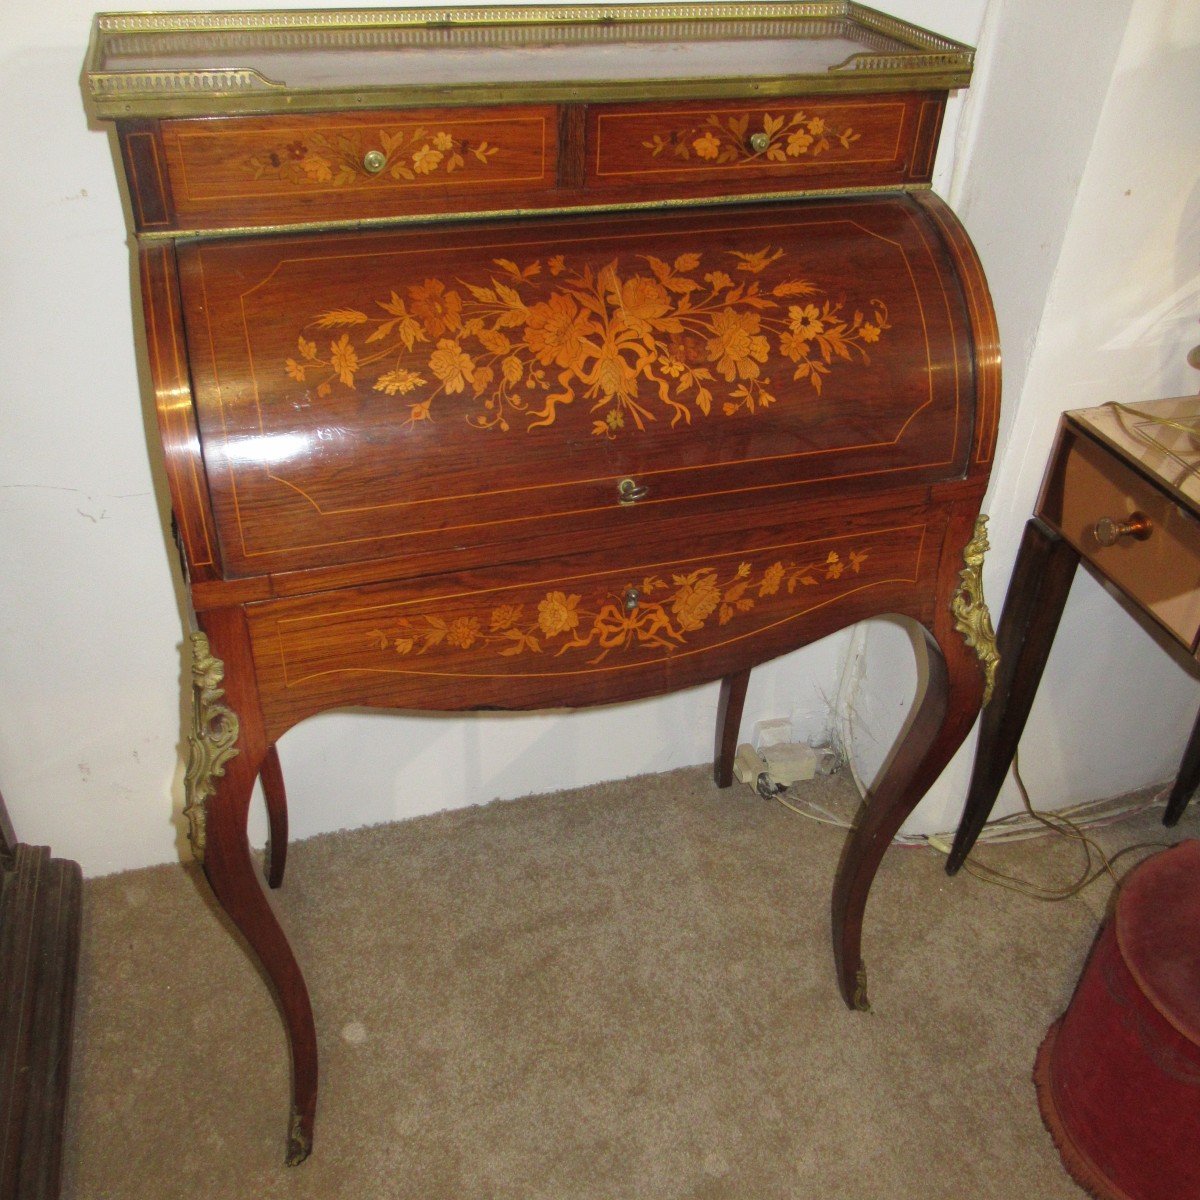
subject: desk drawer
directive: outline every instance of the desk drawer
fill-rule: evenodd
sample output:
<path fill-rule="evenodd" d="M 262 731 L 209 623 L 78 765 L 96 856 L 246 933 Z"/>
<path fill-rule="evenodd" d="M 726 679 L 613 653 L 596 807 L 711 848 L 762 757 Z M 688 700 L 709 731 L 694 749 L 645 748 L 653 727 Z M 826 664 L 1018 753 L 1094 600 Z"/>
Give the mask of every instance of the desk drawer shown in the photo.
<path fill-rule="evenodd" d="M 890 606 L 903 611 L 916 587 L 935 571 L 941 530 L 919 511 L 860 515 L 841 521 L 837 530 L 792 525 L 714 535 L 703 533 L 617 553 L 338 591 L 250 606 L 247 610 L 265 713 L 273 737 L 308 713 L 345 703 L 429 708 L 578 706 L 614 697 L 663 692 L 721 676 L 740 664 L 762 660 Z"/>
<path fill-rule="evenodd" d="M 969 455 L 975 382 L 971 326 L 953 262 L 927 209 L 905 196 L 799 205 L 505 224 L 442 226 L 434 243 L 425 230 L 202 242 L 181 249 L 180 268 L 201 439 L 226 574 L 248 575 L 487 545 L 494 562 L 512 558 L 532 536 L 633 528 L 645 507 L 688 505 L 691 512 L 786 498 L 782 489 L 868 489 L 961 478 Z"/>
<path fill-rule="evenodd" d="M 1200 524 L 1177 504 L 1091 439 L 1068 432 L 1071 440 L 1057 479 L 1051 480 L 1039 510 L 1101 574 L 1118 586 L 1188 648 L 1195 650 L 1200 629 Z M 1145 517 L 1144 536 L 1120 535 L 1113 545 L 1103 545 L 1096 530 L 1102 519 L 1124 524 L 1137 514 Z"/>
<path fill-rule="evenodd" d="M 632 185 L 670 195 L 723 191 L 733 194 L 778 190 L 892 186 L 928 180 L 943 104 L 939 96 L 908 93 L 843 99 L 819 96 L 783 98 L 770 102 L 604 105 L 589 109 L 587 128 L 586 187 L 591 191 L 627 191 Z"/>
<path fill-rule="evenodd" d="M 434 109 L 240 118 L 167 120 L 162 122 L 161 135 L 177 221 L 183 228 L 214 228 L 387 217 L 418 213 L 519 207 L 542 193 L 552 194 L 557 184 L 558 117 L 554 106 L 474 109 Z"/>

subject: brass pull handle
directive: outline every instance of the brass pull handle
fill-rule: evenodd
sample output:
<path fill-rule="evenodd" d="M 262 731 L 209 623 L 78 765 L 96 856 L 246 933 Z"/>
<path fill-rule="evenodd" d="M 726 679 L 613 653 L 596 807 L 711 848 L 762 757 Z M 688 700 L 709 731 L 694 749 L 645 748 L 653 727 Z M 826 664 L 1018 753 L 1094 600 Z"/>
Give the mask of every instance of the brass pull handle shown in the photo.
<path fill-rule="evenodd" d="M 1125 522 L 1107 517 L 1101 518 L 1094 527 L 1093 534 L 1096 540 L 1101 546 L 1110 547 L 1114 545 L 1123 537 L 1132 537 L 1140 541 L 1148 540 L 1153 530 L 1153 525 L 1149 517 L 1140 512 L 1133 512 Z"/>
<path fill-rule="evenodd" d="M 623 598 L 623 604 L 624 608 L 627 613 L 632 612 L 637 608 L 640 602 L 641 596 L 640 590 L 634 587 L 630 587 L 625 592 Z"/>
<path fill-rule="evenodd" d="M 648 487 L 640 485 L 632 478 L 624 478 L 618 484 L 618 503 L 625 506 L 634 504 L 648 495 Z"/>
<path fill-rule="evenodd" d="M 381 151 L 377 149 L 367 151 L 363 158 L 362 163 L 364 170 L 370 174 L 377 174 L 385 167 L 387 160 L 386 155 Z"/>
<path fill-rule="evenodd" d="M 749 143 L 752 150 L 756 153 L 762 153 L 767 150 L 770 144 L 770 136 L 764 131 L 760 131 L 751 135 L 749 139 Z"/>

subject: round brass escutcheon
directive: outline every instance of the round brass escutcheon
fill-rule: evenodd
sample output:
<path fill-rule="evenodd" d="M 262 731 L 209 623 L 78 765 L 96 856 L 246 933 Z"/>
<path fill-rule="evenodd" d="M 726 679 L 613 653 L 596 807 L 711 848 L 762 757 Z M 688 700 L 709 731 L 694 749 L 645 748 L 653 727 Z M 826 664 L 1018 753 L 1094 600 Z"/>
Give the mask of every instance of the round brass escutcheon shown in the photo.
<path fill-rule="evenodd" d="M 645 485 L 639 485 L 633 478 L 624 478 L 618 484 L 618 502 L 622 505 L 631 505 L 646 497 L 648 489 Z"/>
<path fill-rule="evenodd" d="M 371 174 L 377 174 L 385 167 L 387 160 L 387 156 L 380 150 L 374 149 L 369 151 L 364 155 L 362 164 L 365 171 Z"/>
<path fill-rule="evenodd" d="M 1134 512 L 1124 521 L 1106 517 L 1099 519 L 1093 530 L 1093 535 L 1100 546 L 1109 547 L 1115 545 L 1122 537 L 1131 537 L 1140 541 L 1148 539 L 1153 531 L 1153 525 L 1149 517 L 1140 512 Z"/>
<path fill-rule="evenodd" d="M 626 612 L 633 612 L 638 606 L 640 602 L 641 596 L 640 590 L 634 587 L 630 587 L 625 591 L 623 599 L 623 605 Z"/>
<path fill-rule="evenodd" d="M 756 153 L 762 153 L 770 146 L 770 136 L 764 131 L 760 131 L 751 135 L 749 139 L 749 143 L 752 150 Z"/>

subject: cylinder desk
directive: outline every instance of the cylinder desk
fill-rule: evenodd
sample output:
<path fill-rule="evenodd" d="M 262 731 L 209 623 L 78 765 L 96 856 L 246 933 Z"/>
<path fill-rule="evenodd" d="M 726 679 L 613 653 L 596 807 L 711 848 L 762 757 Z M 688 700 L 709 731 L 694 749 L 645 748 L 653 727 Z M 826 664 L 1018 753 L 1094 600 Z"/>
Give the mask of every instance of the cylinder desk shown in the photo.
<path fill-rule="evenodd" d="M 727 787 L 750 668 L 867 617 L 892 612 L 918 623 L 931 647 L 929 681 L 912 725 L 848 839 L 832 890 L 836 977 L 848 1005 L 867 1007 L 859 940 L 869 886 L 890 839 L 966 735 L 996 662 L 979 580 L 985 538 L 979 514 L 999 416 L 999 351 L 987 285 L 966 233 L 929 185 L 947 93 L 969 81 L 971 50 L 857 4 L 840 2 L 485 9 L 103 14 L 96 18 L 84 82 L 94 116 L 114 120 L 138 263 L 149 367 L 178 540 L 197 628 L 191 635 L 193 718 L 185 797 L 192 847 L 216 896 L 261 962 L 284 1012 L 293 1070 L 289 1162 L 311 1152 L 317 1089 L 316 1030 L 302 973 L 252 867 L 245 823 L 253 785 L 261 777 L 271 829 L 266 884 L 283 881 L 288 820 L 276 740 L 304 717 L 343 706 L 438 710 L 574 707 L 645 697 L 721 679 L 714 776 Z"/>

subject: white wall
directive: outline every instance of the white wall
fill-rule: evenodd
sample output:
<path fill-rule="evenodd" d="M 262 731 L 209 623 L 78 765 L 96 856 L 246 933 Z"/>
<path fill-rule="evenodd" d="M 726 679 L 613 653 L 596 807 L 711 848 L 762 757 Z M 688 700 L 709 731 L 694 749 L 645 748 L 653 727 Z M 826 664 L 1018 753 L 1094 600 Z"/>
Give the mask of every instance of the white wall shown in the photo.
<path fill-rule="evenodd" d="M 983 41 L 983 61 L 968 103 L 951 199 L 979 247 L 997 308 L 1004 356 L 1005 381 L 1000 449 L 985 510 L 990 511 L 992 548 L 984 581 L 996 619 L 1024 524 L 1032 510 L 1061 410 L 1196 391 L 1200 379 L 1184 360 L 1200 333 L 1200 7 L 1167 0 L 1102 0 L 1086 5 L 1047 5 L 1040 0 L 993 0 Z M 1083 571 L 1075 584 L 1022 745 L 1022 771 L 1036 803 L 1048 808 L 1125 792 L 1173 776 L 1200 700 L 1200 686 Z M 910 707 L 915 679 L 910 641 L 896 624 L 870 623 L 862 684 L 854 703 L 855 760 L 862 778 L 872 779 Z M 951 829 L 956 824 L 970 771 L 973 737 L 909 821 L 909 832 Z M 1020 799 L 1009 783 L 995 812 L 1014 810 Z"/>
<path fill-rule="evenodd" d="M 89 875 L 176 859 L 181 852 L 181 646 L 184 618 L 177 571 L 166 543 L 164 498 L 134 350 L 129 251 L 106 128 L 87 128 L 79 81 L 94 0 L 0 5 L 0 77 L 6 82 L 0 127 L 0 381 L 0 784 L 20 836 L 80 861 Z M 281 744 L 295 836 L 697 762 L 711 756 L 716 688 L 710 687 L 667 699 L 579 714 L 437 718 L 328 714 L 292 731 Z M 755 672 L 747 703 L 747 727 L 760 716 L 794 716 L 803 733 L 825 727 L 848 635 L 843 634 Z M 892 11 L 965 41 L 975 41 L 985 0 L 897 0 Z M 260 841 L 264 823 L 256 811 L 251 834 Z M 949 178 L 949 158 L 941 156 L 938 178 Z M 160 0 L 153 8 L 189 7 Z"/>
<path fill-rule="evenodd" d="M 164 535 L 163 487 L 156 477 L 134 346 L 129 257 L 109 138 L 86 125 L 78 81 L 93 4 L 82 0 L 0 8 L 0 70 L 6 85 L 0 140 L 0 417 L 0 783 L 21 836 L 81 861 L 90 875 L 179 856 L 182 610 L 177 575 Z M 959 103 L 951 112 L 936 176 L 977 239 L 995 290 L 1006 354 L 1005 434 L 990 504 L 995 546 L 986 577 L 997 611 L 1021 525 L 1031 508 L 1057 411 L 1065 406 L 1193 389 L 1181 355 L 1196 339 L 1177 327 L 1196 313 L 1196 8 L 1162 0 L 1101 0 L 1085 6 L 994 0 L 983 31 L 985 0 L 892 0 L 895 14 L 981 47 L 981 69 L 955 140 Z M 329 714 L 298 727 L 281 744 L 296 835 L 706 760 L 710 754 L 715 687 L 657 701 L 578 714 L 436 718 Z M 1075 593 L 1027 740 L 1026 768 L 1038 793 L 1054 802 L 1124 789 L 1170 773 L 1196 698 L 1194 686 L 1087 580 Z M 755 672 L 746 719 L 793 714 L 803 731 L 820 729 L 838 687 L 845 634 Z M 888 745 L 913 688 L 908 644 L 873 622 L 865 683 L 855 702 L 859 748 Z M 917 815 L 931 827 L 952 825 L 966 779 L 962 756 Z M 1119 755 L 1109 732 L 1131 708 L 1163 713 L 1161 722 Z"/>

